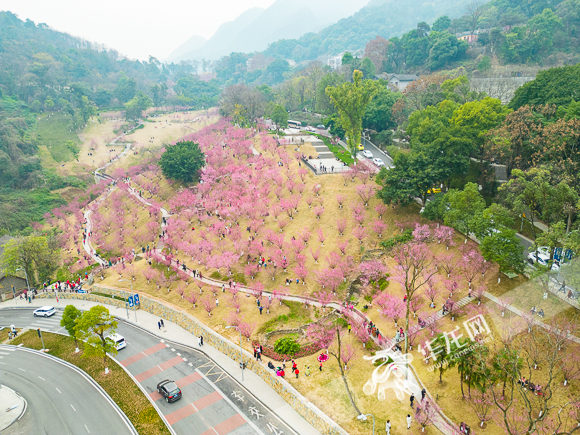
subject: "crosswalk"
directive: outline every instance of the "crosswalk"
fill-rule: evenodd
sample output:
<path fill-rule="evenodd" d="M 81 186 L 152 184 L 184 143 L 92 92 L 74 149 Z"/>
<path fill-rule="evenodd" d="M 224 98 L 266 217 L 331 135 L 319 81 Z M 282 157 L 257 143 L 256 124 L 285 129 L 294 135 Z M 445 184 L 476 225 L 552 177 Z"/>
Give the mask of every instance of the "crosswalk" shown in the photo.
<path fill-rule="evenodd" d="M 38 328 L 46 330 L 57 330 L 62 328 L 60 325 L 61 317 L 62 317 L 60 313 L 59 313 L 47 318 L 40 318 L 38 317 L 34 319 L 34 321 L 30 324 L 32 328 L 38 329 Z"/>

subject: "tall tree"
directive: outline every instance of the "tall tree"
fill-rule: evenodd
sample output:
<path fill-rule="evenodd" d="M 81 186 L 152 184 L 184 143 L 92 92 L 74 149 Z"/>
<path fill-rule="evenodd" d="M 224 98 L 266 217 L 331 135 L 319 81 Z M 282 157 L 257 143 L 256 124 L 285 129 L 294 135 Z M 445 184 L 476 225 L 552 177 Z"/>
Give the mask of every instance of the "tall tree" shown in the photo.
<path fill-rule="evenodd" d="M 84 312 L 80 318 L 76 320 L 76 333 L 81 340 L 83 340 L 84 348 L 83 357 L 92 357 L 103 358 L 103 361 L 106 373 L 108 372 L 107 361 L 107 353 L 114 355 L 118 354 L 114 341 L 106 337 L 115 333 L 118 323 L 105 307 L 98 305 Z"/>
<path fill-rule="evenodd" d="M 363 73 L 356 69 L 353 74 L 353 83 L 344 83 L 340 86 L 330 87 L 326 88 L 326 93 L 330 98 L 332 102 L 339 112 L 342 126 L 346 133 L 347 145 L 352 156 L 355 157 L 358 150 L 357 147 L 360 142 L 362 130 L 362 120 L 367 106 L 378 90 L 378 84 L 370 80 L 363 81 Z"/>
<path fill-rule="evenodd" d="M 205 164 L 205 156 L 197 143 L 190 141 L 182 141 L 172 145 L 167 145 L 165 151 L 161 156 L 159 162 L 163 175 L 168 178 L 181 181 L 187 183 L 192 181 L 196 177 L 197 173 Z"/>

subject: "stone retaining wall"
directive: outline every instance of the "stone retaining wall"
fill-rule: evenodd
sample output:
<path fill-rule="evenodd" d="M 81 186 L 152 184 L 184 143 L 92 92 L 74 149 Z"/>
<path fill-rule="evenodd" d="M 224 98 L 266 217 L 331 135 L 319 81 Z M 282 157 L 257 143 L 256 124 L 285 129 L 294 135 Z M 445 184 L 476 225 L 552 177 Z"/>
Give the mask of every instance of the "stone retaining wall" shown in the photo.
<path fill-rule="evenodd" d="M 348 433 L 310 402 L 286 381 L 277 376 L 265 366 L 253 359 L 250 353 L 244 350 L 246 366 L 264 380 L 269 385 L 307 421 L 323 435 L 348 435 Z M 174 309 L 140 294 L 140 308 L 158 317 L 171 321 L 196 336 L 203 335 L 204 341 L 235 361 L 239 358 L 240 350 L 238 346 L 218 334 L 187 313 Z M 89 300 L 119 306 L 124 306 L 124 302 L 96 295 L 71 293 L 63 294 L 64 298 Z M 126 291 L 113 289 L 93 284 L 93 290 L 102 293 L 125 297 Z M 50 292 L 41 296 L 48 297 L 54 297 Z"/>
<path fill-rule="evenodd" d="M 112 305 L 118 307 L 124 308 L 126 304 L 125 301 L 118 300 L 113 298 L 109 298 L 104 296 L 96 295 L 89 293 L 69 293 L 59 292 L 58 295 L 59 299 L 75 299 L 86 300 L 105 304 Z M 40 298 L 55 298 L 55 292 L 43 292 L 45 293 L 40 293 L 35 297 Z M 132 307 L 131 310 L 135 310 L 135 307 Z"/>

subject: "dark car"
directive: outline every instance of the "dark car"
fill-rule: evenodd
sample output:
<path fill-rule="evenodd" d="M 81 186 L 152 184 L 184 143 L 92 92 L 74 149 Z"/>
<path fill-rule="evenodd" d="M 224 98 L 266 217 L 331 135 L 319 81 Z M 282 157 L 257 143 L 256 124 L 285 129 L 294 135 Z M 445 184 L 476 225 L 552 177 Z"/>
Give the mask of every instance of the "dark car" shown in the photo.
<path fill-rule="evenodd" d="M 166 402 L 170 403 L 179 400 L 182 396 L 182 392 L 177 386 L 174 381 L 166 380 L 162 380 L 157 386 L 157 391 L 165 398 Z"/>

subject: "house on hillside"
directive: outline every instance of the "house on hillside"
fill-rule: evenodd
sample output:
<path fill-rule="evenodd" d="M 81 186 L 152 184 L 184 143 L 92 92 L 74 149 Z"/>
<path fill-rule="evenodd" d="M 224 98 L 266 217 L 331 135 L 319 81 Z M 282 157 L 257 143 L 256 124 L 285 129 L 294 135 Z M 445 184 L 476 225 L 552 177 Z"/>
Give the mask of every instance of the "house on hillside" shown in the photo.
<path fill-rule="evenodd" d="M 327 65 L 331 67 L 332 70 L 336 70 L 340 68 L 342 65 L 342 60 L 344 53 L 344 52 L 341 53 L 335 56 L 329 56 L 327 60 Z"/>
<path fill-rule="evenodd" d="M 396 87 L 399 91 L 403 91 L 407 86 L 410 83 L 418 79 L 419 77 L 413 74 L 389 74 L 389 84 Z"/>

